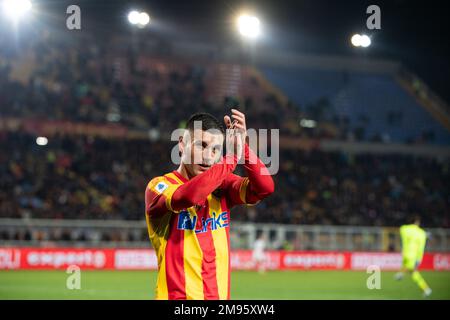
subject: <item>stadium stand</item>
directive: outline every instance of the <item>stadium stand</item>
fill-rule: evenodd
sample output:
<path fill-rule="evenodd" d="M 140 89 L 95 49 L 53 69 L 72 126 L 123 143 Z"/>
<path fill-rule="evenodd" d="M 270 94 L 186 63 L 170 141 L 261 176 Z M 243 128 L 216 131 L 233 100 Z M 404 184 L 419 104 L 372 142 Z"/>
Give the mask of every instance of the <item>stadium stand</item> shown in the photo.
<path fill-rule="evenodd" d="M 295 145 L 311 139 L 357 140 L 448 145 L 450 134 L 435 121 L 392 77 L 368 73 L 328 71 L 311 69 L 293 70 L 262 68 L 236 63 L 202 59 L 183 62 L 159 55 L 135 54 L 118 42 L 105 43 L 86 40 L 81 48 L 47 36 L 30 41 L 19 59 L 5 49 L 0 51 L 0 125 L 2 152 L 0 156 L 0 217 L 27 218 L 141 220 L 143 215 L 143 191 L 149 179 L 175 168 L 169 164 L 169 150 L 174 146 L 162 139 L 171 130 L 183 126 L 183 121 L 196 109 L 220 115 L 237 103 L 247 113 L 250 128 L 280 128 L 281 137 L 292 137 Z M 238 208 L 234 219 L 243 221 L 303 224 L 391 226 L 400 224 L 406 216 L 415 213 L 420 214 L 428 226 L 449 227 L 449 158 L 400 154 L 349 154 L 343 151 L 328 152 L 319 148 L 303 151 L 282 147 L 280 171 L 276 177 L 277 193 L 256 208 Z M 48 146 L 36 146 L 36 134 L 43 125 L 52 132 Z M 304 118 L 315 119 L 318 124 L 316 128 L 302 128 L 298 122 Z M 93 125 L 97 130 L 85 130 L 87 124 Z M 106 130 L 98 137 L 102 125 Z"/>
<path fill-rule="evenodd" d="M 281 153 L 280 171 L 275 177 L 277 192 L 253 210 L 239 208 L 234 215 L 235 220 L 259 222 L 274 222 L 291 224 L 366 225 L 397 225 L 412 213 L 420 214 L 427 226 L 450 227 L 447 181 L 450 177 L 448 160 L 402 155 L 380 155 L 370 154 L 350 155 L 340 152 L 325 152 L 318 150 L 307 152 L 285 149 Z M 26 218 L 113 219 L 140 220 L 143 214 L 142 192 L 150 178 L 175 169 L 170 163 L 170 151 L 175 144 L 159 141 L 95 138 L 84 136 L 53 136 L 47 146 L 37 146 L 34 134 L 18 133 L 3 133 L 0 138 L 4 152 L 0 158 L 1 169 L 0 210 L 2 217 Z"/>

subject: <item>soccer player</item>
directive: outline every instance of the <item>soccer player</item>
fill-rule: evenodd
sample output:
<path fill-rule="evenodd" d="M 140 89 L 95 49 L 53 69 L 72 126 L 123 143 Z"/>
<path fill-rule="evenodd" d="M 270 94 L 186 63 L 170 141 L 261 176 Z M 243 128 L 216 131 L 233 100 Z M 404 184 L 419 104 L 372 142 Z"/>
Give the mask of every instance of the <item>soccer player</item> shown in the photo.
<path fill-rule="evenodd" d="M 412 224 L 400 226 L 400 234 L 402 245 L 402 266 L 401 271 L 397 273 L 395 277 L 397 280 L 401 280 L 405 272 L 411 273 L 413 281 L 418 285 L 423 292 L 425 297 L 431 295 L 432 291 L 418 271 L 418 268 L 422 260 L 426 243 L 426 233 L 420 226 L 420 217 L 416 216 Z"/>
<path fill-rule="evenodd" d="M 275 191 L 273 179 L 265 166 L 246 143 L 246 124 L 245 115 L 238 110 L 232 109 L 233 123 L 228 115 L 224 119 L 227 130 L 226 134 L 232 148 L 227 148 L 226 156 L 221 156 L 221 150 L 224 140 L 225 129 L 216 118 L 206 113 L 195 114 L 188 120 L 184 135 L 180 137 L 178 145 L 181 161 L 177 170 L 152 179 L 148 184 L 145 192 L 146 218 L 150 240 L 157 254 L 158 270 L 156 289 L 156 299 L 230 299 L 230 247 L 229 230 L 231 217 L 230 208 L 242 204 L 255 204 Z M 232 174 L 242 156 L 245 160 L 244 167 L 247 174 L 247 178 Z M 198 164 L 191 159 L 201 159 Z M 202 124 L 198 129 L 196 123 Z"/>
<path fill-rule="evenodd" d="M 252 254 L 252 259 L 259 273 L 262 274 L 265 272 L 265 250 L 266 244 L 265 237 L 263 233 L 261 233 L 255 242 Z"/>

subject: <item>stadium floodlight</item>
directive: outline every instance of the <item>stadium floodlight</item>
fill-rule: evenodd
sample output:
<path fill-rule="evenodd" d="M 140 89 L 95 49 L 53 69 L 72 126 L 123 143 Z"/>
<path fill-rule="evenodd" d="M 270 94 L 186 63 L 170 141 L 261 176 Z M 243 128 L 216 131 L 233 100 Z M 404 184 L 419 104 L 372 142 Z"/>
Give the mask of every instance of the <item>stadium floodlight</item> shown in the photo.
<path fill-rule="evenodd" d="M 365 48 L 370 46 L 371 45 L 371 41 L 370 37 L 366 35 L 354 34 L 351 38 L 351 42 L 353 46 L 358 47 L 363 47 Z"/>
<path fill-rule="evenodd" d="M 138 26 L 142 26 L 143 27 L 147 25 L 150 21 L 150 19 L 149 15 L 145 12 L 141 12 L 139 15 L 139 19 Z"/>
<path fill-rule="evenodd" d="M 354 34 L 351 38 L 351 42 L 353 46 L 357 47 L 361 46 L 361 35 L 357 34 Z"/>
<path fill-rule="evenodd" d="M 370 46 L 371 44 L 371 38 L 370 40 L 369 36 L 365 35 L 361 35 L 360 41 L 360 45 L 365 48 Z"/>
<path fill-rule="evenodd" d="M 150 16 L 145 12 L 141 12 L 133 10 L 134 11 L 130 11 L 128 15 L 128 20 L 130 24 L 135 25 L 140 28 L 142 28 L 146 26 L 150 21 Z"/>
<path fill-rule="evenodd" d="M 312 128 L 316 127 L 317 124 L 316 121 L 309 119 L 301 119 L 300 123 L 301 127 L 308 128 Z"/>
<path fill-rule="evenodd" d="M 48 144 L 48 139 L 46 137 L 40 136 L 41 137 L 37 137 L 36 140 L 36 144 L 40 146 L 44 146 Z"/>
<path fill-rule="evenodd" d="M 128 15 L 128 20 L 130 24 L 135 25 L 139 23 L 140 19 L 140 13 L 138 11 L 132 10 L 134 11 L 130 11 Z"/>
<path fill-rule="evenodd" d="M 258 18 L 254 16 L 244 14 L 240 16 L 239 15 L 237 22 L 239 33 L 243 36 L 247 38 L 255 38 L 259 36 L 261 31 L 260 26 L 260 22 Z"/>
<path fill-rule="evenodd" d="M 3 0 L 2 5 L 2 10 L 7 16 L 13 20 L 17 20 L 19 19 L 28 12 L 32 8 L 32 4 L 30 0 Z"/>

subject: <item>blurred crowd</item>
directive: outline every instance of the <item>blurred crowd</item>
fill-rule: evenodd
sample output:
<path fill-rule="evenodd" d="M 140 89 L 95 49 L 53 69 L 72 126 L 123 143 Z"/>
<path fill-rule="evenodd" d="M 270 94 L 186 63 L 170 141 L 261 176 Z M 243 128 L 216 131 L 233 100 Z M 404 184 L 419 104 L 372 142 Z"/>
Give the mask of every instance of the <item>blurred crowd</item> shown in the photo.
<path fill-rule="evenodd" d="M 188 118 L 195 110 L 200 110 L 221 116 L 236 106 L 247 114 L 250 121 L 249 126 L 256 128 L 279 128 L 282 134 L 312 137 L 327 137 L 336 136 L 335 128 L 319 125 L 313 129 L 300 127 L 300 120 L 306 116 L 291 100 L 284 101 L 272 89 L 268 89 L 257 76 L 251 73 L 249 68 L 236 64 L 227 64 L 224 72 L 220 64 L 202 60 L 183 62 L 166 57 L 155 58 L 146 52 L 145 45 L 135 49 L 122 39 L 117 42 L 108 43 L 86 39 L 73 42 L 66 42 L 48 35 L 40 37 L 32 41 L 19 53 L 3 52 L 0 47 L 0 105 L 8 107 L 0 109 L 0 117 L 31 118 L 37 120 L 66 120 L 76 122 L 104 124 L 119 124 L 135 130 L 148 130 L 152 127 L 165 132 L 183 126 L 183 120 Z M 227 82 L 236 68 L 240 73 L 239 87 L 244 88 L 239 96 L 221 94 L 225 82 L 231 87 L 235 84 Z"/>
<path fill-rule="evenodd" d="M 288 150 L 282 149 L 280 156 L 280 170 L 274 177 L 277 191 L 267 199 L 254 207 L 238 207 L 233 212 L 233 220 L 301 224 L 394 226 L 405 222 L 413 214 L 420 214 L 426 227 L 450 227 L 450 193 L 447 185 L 450 180 L 450 164 L 448 160 L 441 162 L 435 159 L 395 155 L 350 155 L 334 152 Z M 51 136 L 46 146 L 37 145 L 35 136 L 23 133 L 0 133 L 0 142 L 2 149 L 0 156 L 0 216 L 15 218 L 106 219 L 142 220 L 144 213 L 144 191 L 147 183 L 154 177 L 176 169 L 170 158 L 170 151 L 177 145 L 161 141 L 92 138 L 84 136 Z M 244 173 L 239 166 L 238 173 Z"/>
<path fill-rule="evenodd" d="M 10 117 L 40 121 L 55 120 L 99 124 L 120 124 L 129 129 L 156 132 L 152 139 L 95 138 L 85 135 L 51 135 L 47 146 L 36 145 L 36 136 L 22 131 L 13 132 L 0 131 L 0 217 L 22 218 L 142 220 L 144 213 L 144 191 L 149 179 L 175 169 L 170 160 L 170 152 L 174 145 L 164 141 L 165 134 L 178 127 L 195 111 L 205 111 L 220 116 L 236 105 L 247 114 L 249 128 L 280 128 L 280 135 L 301 138 L 345 137 L 346 131 L 340 133 L 331 124 L 319 123 L 313 128 L 302 127 L 300 119 L 317 114 L 321 106 L 304 111 L 289 101 L 283 101 L 254 75 L 245 73 L 243 84 L 252 95 L 234 98 L 224 96 L 221 101 L 209 100 L 212 79 L 206 63 L 183 63 L 147 58 L 145 49 L 108 43 L 101 40 L 82 43 L 66 43 L 47 35 L 30 41 L 18 57 L 10 48 L 0 46 L 0 119 Z M 280 170 L 275 177 L 276 193 L 255 207 L 238 207 L 233 212 L 233 219 L 242 221 L 305 224 L 395 226 L 404 223 L 408 216 L 419 213 L 427 227 L 450 227 L 449 161 L 396 155 L 350 155 L 336 152 L 304 151 L 282 149 L 280 156 Z M 13 238 L 30 237 L 26 234 L 8 235 Z M 394 123 L 402 115 L 394 114 L 390 117 Z"/>
<path fill-rule="evenodd" d="M 129 127 L 147 129 L 153 126 L 165 127 L 168 123 L 172 127 L 179 124 L 173 119 L 181 119 L 185 117 L 188 108 L 192 105 L 202 106 L 203 89 L 201 81 L 201 70 L 194 70 L 195 66 L 163 75 L 155 69 L 136 70 L 136 61 L 133 54 L 111 54 L 107 48 L 87 42 L 83 46 L 49 40 L 36 42 L 29 50 L 30 56 L 23 52 L 21 59 L 29 62 L 28 69 L 21 71 L 27 75 L 24 79 L 13 78 L 14 59 L 5 59 L 0 69 L 0 103 L 9 107 L 0 110 L 1 116 L 26 117 L 49 120 L 68 120 L 78 122 L 107 123 L 118 123 Z M 154 95 L 148 94 L 150 86 Z M 126 77 L 130 72 L 134 76 L 130 78 Z"/>
<path fill-rule="evenodd" d="M 73 36 L 69 37 L 47 32 L 42 32 L 20 44 L 20 49 L 13 46 L 0 46 L 0 106 L 0 117 L 32 118 L 38 120 L 65 120 L 77 122 L 101 124 L 120 124 L 132 129 L 168 131 L 183 125 L 183 121 L 195 110 L 200 110 L 220 116 L 229 111 L 231 106 L 237 106 L 248 115 L 249 126 L 255 128 L 280 129 L 280 134 L 287 136 L 318 138 L 331 138 L 350 141 L 390 142 L 391 138 L 384 132 L 377 130 L 369 136 L 367 128 L 372 126 L 370 113 L 365 111 L 353 125 L 348 115 L 337 115 L 330 101 L 331 97 L 325 96 L 310 104 L 299 106 L 284 96 L 255 73 L 251 67 L 238 62 L 226 64 L 212 59 L 202 58 L 185 60 L 175 59 L 168 43 L 157 44 L 159 51 L 145 41 L 140 42 L 133 38 L 113 37 L 106 38 L 87 36 L 79 37 Z M 404 142 L 419 144 L 433 142 L 436 136 L 431 129 L 419 133 L 415 132 Z M 392 111 L 386 115 L 386 122 L 393 127 L 404 121 L 402 112 Z M 232 83 L 231 78 L 237 78 L 239 82 Z M 308 124 L 306 120 L 313 120 L 314 125 Z"/>
<path fill-rule="evenodd" d="M 448 159 L 442 161 L 431 158 L 424 158 L 407 155 L 385 155 L 365 154 L 353 155 L 342 153 L 313 151 L 309 153 L 285 150 L 281 153 L 280 170 L 275 178 L 277 182 L 277 192 L 261 206 L 271 210 L 259 210 L 256 220 L 268 222 L 275 220 L 285 223 L 308 224 L 397 226 L 407 222 L 410 217 L 416 214 L 422 217 L 423 224 L 430 227 L 450 227 L 450 191 L 447 184 L 450 179 L 450 163 Z"/>
<path fill-rule="evenodd" d="M 1 169 L 0 173 L 1 177 L 0 210 L 2 216 L 15 217 L 24 217 L 84 219 L 92 218 L 103 219 L 142 219 L 143 195 L 147 181 L 154 175 L 171 169 L 170 152 L 164 145 L 145 142 L 132 142 L 120 139 L 116 140 L 95 139 L 84 136 L 71 138 L 67 136 L 51 137 L 47 146 L 37 146 L 35 137 L 20 133 L 16 134 L 2 133 L 0 137 L 3 152 L 0 156 Z"/>

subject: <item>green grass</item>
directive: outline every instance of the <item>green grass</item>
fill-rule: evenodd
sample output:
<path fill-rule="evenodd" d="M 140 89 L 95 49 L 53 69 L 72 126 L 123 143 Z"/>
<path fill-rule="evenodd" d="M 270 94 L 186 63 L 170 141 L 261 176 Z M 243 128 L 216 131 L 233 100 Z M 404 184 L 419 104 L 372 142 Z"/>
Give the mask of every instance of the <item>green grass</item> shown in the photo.
<path fill-rule="evenodd" d="M 232 299 L 398 299 L 422 299 L 421 292 L 408 276 L 400 282 L 393 280 L 393 272 L 381 272 L 381 290 L 369 290 L 366 286 L 366 282 L 369 275 L 364 272 L 342 271 L 274 271 L 261 275 L 255 272 L 245 271 L 237 271 L 232 273 L 232 290 L 231 295 Z M 81 290 L 70 290 L 66 288 L 66 280 L 68 276 L 64 271 L 0 271 L 0 299 L 153 299 L 156 276 L 156 272 L 152 271 L 83 271 L 81 275 Z M 450 299 L 450 272 L 422 272 L 423 276 L 432 288 L 433 293 L 430 299 Z"/>

